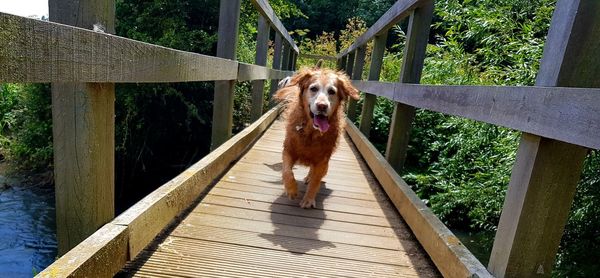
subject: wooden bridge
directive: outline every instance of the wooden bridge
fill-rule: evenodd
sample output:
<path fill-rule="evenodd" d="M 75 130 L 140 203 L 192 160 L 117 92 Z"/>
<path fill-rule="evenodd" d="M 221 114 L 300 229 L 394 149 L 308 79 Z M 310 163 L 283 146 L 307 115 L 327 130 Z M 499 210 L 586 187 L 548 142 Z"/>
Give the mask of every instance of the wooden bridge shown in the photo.
<path fill-rule="evenodd" d="M 241 0 L 221 1 L 217 57 L 180 51 L 114 36 L 114 5 L 110 0 L 92 1 L 50 0 L 51 23 L 0 13 L 0 82 L 52 82 L 57 217 L 60 258 L 37 276 L 42 277 L 109 277 L 114 276 L 167 277 L 410 277 L 518 277 L 549 276 L 587 150 L 600 148 L 600 88 L 600 32 L 600 2 L 593 0 L 558 0 L 535 87 L 455 86 L 419 85 L 434 4 L 431 0 L 398 0 L 368 31 L 335 58 L 339 67 L 350 74 L 365 96 L 359 128 L 352 124 L 356 103 L 350 103 L 346 132 L 318 196 L 316 209 L 304 210 L 284 197 L 280 176 L 283 131 L 278 106 L 262 114 L 264 81 L 291 75 L 299 54 L 293 41 L 266 0 L 251 0 L 259 13 L 256 66 L 234 61 Z M 490 261 L 486 269 L 422 202 L 396 172 L 402 169 L 415 108 L 423 108 L 523 131 Z M 114 83 L 183 82 L 216 81 L 211 153 L 114 219 Z M 378 82 L 388 29 L 405 18 L 409 22 L 401 76 L 396 83 Z M 384 97 L 396 102 L 385 158 L 378 153 L 368 140 L 375 98 Z M 231 137 L 234 81 L 253 81 L 253 125 Z M 361 81 L 368 41 L 375 40 L 368 81 Z M 270 28 L 276 30 L 273 67 L 265 68 Z M 297 168 L 299 176 L 307 169 Z"/>

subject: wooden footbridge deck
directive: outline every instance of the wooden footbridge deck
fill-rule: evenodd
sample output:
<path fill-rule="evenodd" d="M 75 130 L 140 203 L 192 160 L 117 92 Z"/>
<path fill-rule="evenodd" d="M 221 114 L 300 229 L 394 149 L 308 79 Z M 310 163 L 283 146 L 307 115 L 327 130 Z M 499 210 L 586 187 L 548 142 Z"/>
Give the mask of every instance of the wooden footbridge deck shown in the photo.
<path fill-rule="evenodd" d="M 274 86 L 280 78 L 293 74 L 300 52 L 267 0 L 250 0 L 259 13 L 255 66 L 235 61 L 241 0 L 220 0 L 217 57 L 186 52 L 114 36 L 115 6 L 111 0 L 82 1 L 50 0 L 51 23 L 0 13 L 0 82 L 52 83 L 52 106 L 58 243 L 60 257 L 37 277 L 289 277 L 549 277 L 588 149 L 600 149 L 600 39 L 600 2 L 596 0 L 557 0 L 535 86 L 502 87 L 494 86 L 445 86 L 419 85 L 434 8 L 434 0 L 400 0 L 350 46 L 334 58 L 308 54 L 303 59 L 322 58 L 332 59 L 353 78 L 353 84 L 364 93 L 359 127 L 355 126 L 357 102 L 349 102 L 346 134 L 332 160 L 314 209 L 304 210 L 284 196 L 280 175 L 283 132 L 279 106 L 263 112 L 266 79 Z M 417 107 L 523 131 L 488 267 L 477 260 L 399 176 L 406 156 L 412 123 Z M 114 120 L 115 83 L 191 82 L 208 81 L 215 83 L 213 108 L 211 153 L 116 217 L 114 209 Z M 406 18 L 408 22 L 399 82 L 378 82 L 389 29 Z M 384 158 L 368 140 L 376 97 L 396 102 Z M 238 134 L 231 136 L 235 81 L 252 81 L 252 124 Z M 362 79 L 369 41 L 374 41 L 367 82 Z M 266 68 L 271 28 L 275 31 L 272 64 Z M 296 168 L 297 177 L 302 177 L 306 169 Z"/>
<path fill-rule="evenodd" d="M 123 270 L 123 276 L 146 277 L 187 277 L 191 276 L 212 277 L 432 277 L 439 276 L 433 265 L 383 191 L 348 136 L 343 137 L 338 151 L 332 158 L 329 171 L 317 199 L 317 208 L 308 210 L 299 208 L 298 200 L 290 201 L 282 191 L 281 170 L 281 155 L 284 132 L 282 122 L 276 121 L 249 151 L 234 164 L 192 210 L 162 236 L 157 239 Z M 299 167 L 294 170 L 298 177 L 307 175 L 306 169 Z"/>

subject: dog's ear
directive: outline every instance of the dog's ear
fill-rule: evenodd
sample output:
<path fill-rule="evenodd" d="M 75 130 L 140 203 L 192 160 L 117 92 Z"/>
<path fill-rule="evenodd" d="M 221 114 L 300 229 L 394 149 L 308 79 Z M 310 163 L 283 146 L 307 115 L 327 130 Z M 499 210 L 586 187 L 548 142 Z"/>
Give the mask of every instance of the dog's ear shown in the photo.
<path fill-rule="evenodd" d="M 308 69 L 309 68 L 305 68 L 300 70 L 297 74 L 293 76 L 289 84 L 289 86 L 298 86 L 300 89 L 300 94 L 308 87 L 310 79 L 312 78 L 314 74 L 314 70 Z"/>
<path fill-rule="evenodd" d="M 342 72 L 338 72 L 338 78 L 340 85 L 342 93 L 344 96 L 344 100 L 347 96 L 355 100 L 359 100 L 360 99 L 359 90 L 354 87 L 351 82 L 349 78 L 346 74 Z"/>

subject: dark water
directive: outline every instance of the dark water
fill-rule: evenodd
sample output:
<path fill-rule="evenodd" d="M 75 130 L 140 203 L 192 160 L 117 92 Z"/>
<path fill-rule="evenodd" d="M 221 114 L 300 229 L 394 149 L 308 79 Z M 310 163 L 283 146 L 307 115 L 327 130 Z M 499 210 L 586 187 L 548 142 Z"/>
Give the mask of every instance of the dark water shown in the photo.
<path fill-rule="evenodd" d="M 53 186 L 27 186 L 15 185 L 15 180 L 8 180 L 0 175 L 0 277 L 31 277 L 53 262 L 56 256 L 57 249 L 55 225 L 55 211 L 54 190 Z"/>

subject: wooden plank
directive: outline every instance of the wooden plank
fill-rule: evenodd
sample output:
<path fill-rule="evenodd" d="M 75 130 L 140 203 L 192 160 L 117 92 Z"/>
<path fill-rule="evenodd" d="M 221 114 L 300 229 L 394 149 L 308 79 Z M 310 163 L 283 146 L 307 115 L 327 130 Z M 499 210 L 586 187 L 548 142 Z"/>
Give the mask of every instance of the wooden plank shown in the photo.
<path fill-rule="evenodd" d="M 280 34 L 276 32 L 275 36 L 274 47 L 273 61 L 272 64 L 272 68 L 276 70 L 281 70 L 282 50 L 283 45 L 282 44 L 282 38 Z M 279 80 L 277 79 L 271 79 L 270 86 L 270 95 L 273 96 L 277 90 L 278 88 L 278 84 Z M 274 103 L 272 98 L 272 104 Z"/>
<path fill-rule="evenodd" d="M 0 65 L 0 82 L 112 82 L 116 83 L 131 82 L 173 82 L 231 80 L 236 79 L 237 65 L 235 61 L 172 49 L 119 37 L 106 33 L 92 31 L 60 24 L 0 13 Z"/>
<path fill-rule="evenodd" d="M 413 232 L 416 237 L 440 271 L 445 277 L 492 277 L 486 269 L 468 250 L 460 241 L 433 213 L 402 179 L 385 159 L 359 130 L 355 127 L 353 123 L 347 120 L 346 131 L 358 149 L 389 197 Z"/>
<path fill-rule="evenodd" d="M 368 80 L 379 80 L 381 70 L 384 56 L 387 39 L 387 32 L 380 35 L 375 37 L 374 41 L 374 45 L 371 57 L 371 61 L 369 73 Z M 362 108 L 360 126 L 359 126 L 361 131 L 368 138 L 370 134 L 371 126 L 375 104 L 376 104 L 376 96 L 371 94 L 365 94 Z"/>
<path fill-rule="evenodd" d="M 366 53 L 366 47 L 362 47 L 357 50 L 356 54 L 353 68 L 351 76 L 350 76 L 352 80 L 361 80 L 363 71 Z M 347 117 L 353 121 L 356 119 L 357 101 L 351 98 L 348 99 Z"/>
<path fill-rule="evenodd" d="M 52 83 L 52 119 L 54 162 L 54 177 L 56 188 L 56 211 L 58 254 L 62 255 L 114 218 L 114 193 L 115 105 L 115 93 L 114 84 L 104 83 Z M 51 20 L 56 22 L 90 28 L 99 23 L 109 31 L 114 31 L 114 22 L 115 6 L 108 1 L 89 2 L 77 5 L 67 0 L 53 0 L 49 2 Z M 99 48 L 109 48 L 106 44 L 100 43 Z"/>
<path fill-rule="evenodd" d="M 235 81 L 215 81 L 213 107 L 211 143 L 211 150 L 215 149 L 230 138 L 232 134 L 233 117 Z M 220 8 L 218 32 L 217 53 L 217 57 L 235 60 L 237 47 L 241 0 L 232 0 L 230 1 L 220 1 Z"/>
<path fill-rule="evenodd" d="M 559 245 L 568 217 L 587 152 L 587 148 L 529 134 L 522 134 L 495 240 L 488 268 L 497 277 L 535 276 L 550 277 Z M 592 0 L 558 1 L 552 20 L 536 85 L 541 86 L 567 86 L 596 87 L 600 86 L 596 77 L 600 72 L 597 53 L 600 48 L 597 37 L 600 26 L 600 20 L 596 17 L 600 11 L 600 2 Z"/>
<path fill-rule="evenodd" d="M 391 27 L 409 15 L 411 11 L 421 5 L 429 4 L 430 0 L 399 0 L 374 23 L 365 33 L 358 37 L 352 45 L 338 54 L 337 58 L 344 56 L 369 42 L 374 37 L 388 31 Z"/>
<path fill-rule="evenodd" d="M 270 28 L 266 20 L 263 16 L 259 15 L 258 20 L 256 44 L 256 49 L 255 64 L 261 66 L 266 66 L 268 53 L 268 45 L 270 30 Z M 252 122 L 256 120 L 261 116 L 263 112 L 264 100 L 264 94 L 265 80 L 257 80 L 252 82 L 252 100 L 251 113 L 250 118 Z M 263 78 L 267 80 L 267 77 Z M 239 77 L 239 70 L 238 75 Z"/>
<path fill-rule="evenodd" d="M 128 241 L 128 232 L 127 227 L 113 224 L 106 224 L 89 237 L 54 262 L 34 277 L 54 278 L 57 277 L 113 277 L 129 259 L 127 247 Z"/>
<path fill-rule="evenodd" d="M 294 41 L 289 34 L 289 33 L 276 15 L 272 8 L 268 2 L 268 0 L 251 0 L 252 4 L 256 7 L 257 11 L 269 22 L 272 24 L 277 34 L 282 35 L 286 42 L 290 45 L 294 52 L 298 53 L 299 50 Z"/>
<path fill-rule="evenodd" d="M 283 43 L 282 52 L 283 50 L 282 59 L 282 64 L 281 66 L 282 70 L 289 70 L 289 62 L 291 54 L 291 50 L 289 45 L 287 43 Z"/>
<path fill-rule="evenodd" d="M 170 237 L 165 241 L 169 243 L 148 251 L 142 255 L 149 258 L 156 253 L 165 261 L 174 262 L 171 258 L 176 254 L 174 258 L 189 261 L 186 265 L 201 265 L 205 269 L 222 269 L 221 275 L 227 275 L 226 266 L 230 264 L 244 265 L 240 269 L 244 272 L 237 276 L 251 277 L 255 274 L 259 277 L 300 277 L 304 276 L 315 277 L 359 277 L 374 276 L 378 277 L 395 276 L 399 275 L 399 267 L 376 263 L 356 261 L 349 261 L 337 258 L 309 255 L 302 255 L 276 250 L 264 249 L 260 252 L 256 252 L 256 249 L 248 246 L 228 244 L 225 243 L 174 237 Z M 145 266 L 139 264 L 135 264 L 129 267 L 133 270 L 144 270 Z M 409 275 L 410 268 L 403 268 L 401 274 Z M 164 266 L 176 272 L 177 267 L 166 265 Z M 207 254 L 201 258 L 195 257 L 197 253 Z M 310 268 L 299 267 L 300 261 L 302 265 L 310 265 Z M 224 263 L 218 267 L 211 265 L 220 262 Z M 235 258 L 229 254 L 238 254 Z M 212 275 L 209 273 L 201 272 L 205 275 Z M 203 261 L 207 259 L 210 263 Z"/>
<path fill-rule="evenodd" d="M 409 21 L 406 41 L 402 63 L 402 67 L 399 81 L 402 83 L 419 83 L 425 57 L 427 43 L 428 43 L 430 27 L 433 15 L 433 1 L 421 1 L 422 6 L 412 11 Z M 413 120 L 416 112 L 415 107 L 400 103 L 396 103 L 394 109 L 391 121 L 385 154 L 387 160 L 396 171 L 400 172 L 403 167 L 407 152 L 410 132 Z"/>
<path fill-rule="evenodd" d="M 450 86 L 420 85 L 363 81 L 353 81 L 353 85 L 362 91 L 417 107 L 506 127 L 554 139 L 595 149 L 600 149 L 600 139 L 597 135 L 596 130 L 600 129 L 600 89 L 522 86 L 517 87 L 481 86 Z"/>
<path fill-rule="evenodd" d="M 293 71 L 277 70 L 272 69 L 265 67 L 251 64 L 239 63 L 239 71 L 237 81 L 245 81 L 260 80 L 264 80 L 272 78 L 282 79 L 293 74 Z"/>
<path fill-rule="evenodd" d="M 335 61 L 339 60 L 337 58 L 333 56 L 320 55 L 314 54 L 302 53 L 298 55 L 300 56 L 298 57 L 303 58 L 318 60 L 320 59 L 326 61 Z"/>
<path fill-rule="evenodd" d="M 129 227 L 129 252 L 131 258 L 135 257 L 166 225 L 172 221 L 174 217 L 192 204 L 203 190 L 226 170 L 233 161 L 256 140 L 277 117 L 280 107 L 272 109 L 251 125 L 238 134 L 176 177 L 147 196 L 116 218 L 113 223 L 119 225 L 125 225 Z"/>

